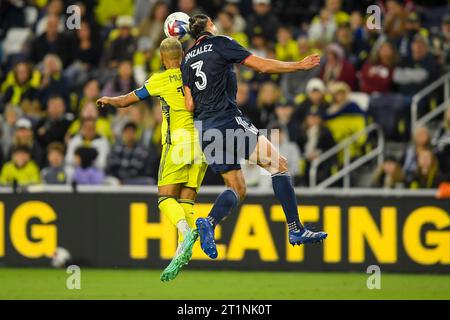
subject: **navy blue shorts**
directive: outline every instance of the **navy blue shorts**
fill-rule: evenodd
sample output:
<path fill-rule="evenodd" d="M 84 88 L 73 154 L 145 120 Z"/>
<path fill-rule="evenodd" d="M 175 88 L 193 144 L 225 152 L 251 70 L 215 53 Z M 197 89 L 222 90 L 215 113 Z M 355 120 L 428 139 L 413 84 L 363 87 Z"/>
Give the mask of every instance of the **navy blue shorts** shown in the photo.
<path fill-rule="evenodd" d="M 232 170 L 241 170 L 240 162 L 244 159 L 248 160 L 255 149 L 258 141 L 259 131 L 246 116 L 237 116 L 226 121 L 206 126 L 202 125 L 202 130 L 200 135 L 202 148 L 206 161 L 214 172 L 222 174 Z"/>

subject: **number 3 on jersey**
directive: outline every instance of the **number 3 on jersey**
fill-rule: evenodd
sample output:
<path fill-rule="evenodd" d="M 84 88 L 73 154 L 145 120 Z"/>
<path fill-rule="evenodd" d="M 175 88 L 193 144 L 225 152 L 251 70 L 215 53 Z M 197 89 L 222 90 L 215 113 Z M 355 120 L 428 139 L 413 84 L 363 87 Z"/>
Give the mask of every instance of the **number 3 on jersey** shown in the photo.
<path fill-rule="evenodd" d="M 195 70 L 195 76 L 198 78 L 200 78 L 201 82 L 199 81 L 195 81 L 195 86 L 196 84 L 197 89 L 201 91 L 205 89 L 207 85 L 207 79 L 206 74 L 202 71 L 201 71 L 203 64 L 203 60 L 201 60 L 196 62 L 191 65 L 191 68 Z"/>

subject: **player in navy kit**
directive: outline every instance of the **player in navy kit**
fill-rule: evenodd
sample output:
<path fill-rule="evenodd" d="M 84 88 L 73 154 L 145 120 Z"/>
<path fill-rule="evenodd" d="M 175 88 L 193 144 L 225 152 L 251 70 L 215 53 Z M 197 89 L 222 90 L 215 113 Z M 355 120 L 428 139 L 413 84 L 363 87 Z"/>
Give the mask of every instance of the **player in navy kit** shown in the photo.
<path fill-rule="evenodd" d="M 182 76 L 185 89 L 186 108 L 194 113 L 194 119 L 199 130 L 202 148 L 208 163 L 214 172 L 221 174 L 227 187 L 225 191 L 219 195 L 207 219 L 201 218 L 196 222 L 203 251 L 214 260 L 218 256 L 214 236 L 214 229 L 238 204 L 246 195 L 246 186 L 240 163 L 243 158 L 257 164 L 272 174 L 273 192 L 283 207 L 289 230 L 289 240 L 292 245 L 320 242 L 328 236 L 325 232 L 313 232 L 307 229 L 301 224 L 298 213 L 296 197 L 286 161 L 267 138 L 259 133 L 258 129 L 241 112 L 236 105 L 237 80 L 233 68 L 233 64 L 242 64 L 259 72 L 270 73 L 287 73 L 314 68 L 320 64 L 320 56 L 312 55 L 298 62 L 284 62 L 255 56 L 229 37 L 217 35 L 216 27 L 208 16 L 201 14 L 190 17 L 190 33 L 196 42 L 192 48 L 187 51 L 182 62 Z"/>

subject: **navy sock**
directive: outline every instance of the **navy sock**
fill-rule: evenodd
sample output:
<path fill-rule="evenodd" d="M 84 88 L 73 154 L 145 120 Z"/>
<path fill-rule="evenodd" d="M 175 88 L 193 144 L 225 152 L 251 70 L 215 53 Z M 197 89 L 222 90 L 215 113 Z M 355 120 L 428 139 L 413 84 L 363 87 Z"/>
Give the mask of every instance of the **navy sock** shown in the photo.
<path fill-rule="evenodd" d="M 227 189 L 218 196 L 212 209 L 207 218 L 214 226 L 218 225 L 238 204 L 239 200 L 237 195 L 235 191 L 231 189 Z"/>
<path fill-rule="evenodd" d="M 281 205 L 285 214 L 287 223 L 288 225 L 289 231 L 301 231 L 303 228 L 302 224 L 300 223 L 297 206 L 297 202 L 294 189 L 291 180 L 291 178 L 288 173 L 278 173 L 273 175 L 272 176 L 272 184 L 274 193 Z"/>

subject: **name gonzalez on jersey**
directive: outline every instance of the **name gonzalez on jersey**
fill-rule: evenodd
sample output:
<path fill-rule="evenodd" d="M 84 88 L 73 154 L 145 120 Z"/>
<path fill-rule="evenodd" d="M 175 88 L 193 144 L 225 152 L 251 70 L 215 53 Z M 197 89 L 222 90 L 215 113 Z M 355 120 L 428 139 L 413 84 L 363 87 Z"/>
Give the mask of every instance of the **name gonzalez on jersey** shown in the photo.
<path fill-rule="evenodd" d="M 185 58 L 185 62 L 187 62 L 189 59 L 201 54 L 208 52 L 212 52 L 213 51 L 212 49 L 213 45 L 211 44 L 207 44 L 193 50 L 187 54 L 186 54 Z"/>

